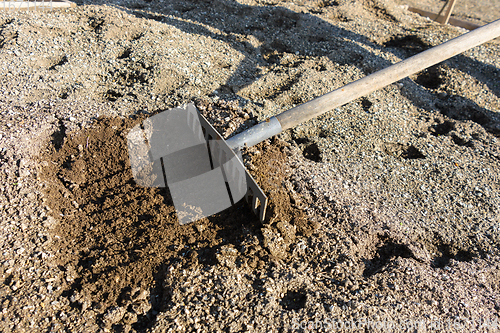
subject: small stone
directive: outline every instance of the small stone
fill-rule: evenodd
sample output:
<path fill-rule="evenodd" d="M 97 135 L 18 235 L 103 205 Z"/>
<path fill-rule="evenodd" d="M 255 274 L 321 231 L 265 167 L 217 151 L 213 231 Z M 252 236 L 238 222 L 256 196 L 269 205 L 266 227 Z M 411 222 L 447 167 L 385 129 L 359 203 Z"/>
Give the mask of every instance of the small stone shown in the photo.
<path fill-rule="evenodd" d="M 104 316 L 103 320 L 106 325 L 106 326 L 110 326 L 119 322 L 124 316 L 126 312 L 125 308 L 121 307 L 115 307 L 108 310 L 108 311 Z"/>
<path fill-rule="evenodd" d="M 82 311 L 84 311 L 89 308 L 90 308 L 91 304 L 92 305 L 91 301 L 87 300 L 85 300 L 84 302 L 83 300 L 82 307 Z"/>
<path fill-rule="evenodd" d="M 132 312 L 128 312 L 124 315 L 123 320 L 123 322 L 127 324 L 132 324 L 136 323 L 138 319 L 138 315 L 136 313 Z"/>
<path fill-rule="evenodd" d="M 200 233 L 204 231 L 205 227 L 203 224 L 196 224 L 196 226 L 195 226 L 198 231 L 199 233 L 200 231 Z"/>

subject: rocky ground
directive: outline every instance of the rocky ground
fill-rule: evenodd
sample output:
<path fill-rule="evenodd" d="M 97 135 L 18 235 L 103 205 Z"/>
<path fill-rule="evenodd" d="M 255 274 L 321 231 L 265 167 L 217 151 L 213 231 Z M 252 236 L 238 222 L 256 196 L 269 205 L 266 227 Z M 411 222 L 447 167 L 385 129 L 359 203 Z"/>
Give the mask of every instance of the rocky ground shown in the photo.
<path fill-rule="evenodd" d="M 442 26 L 408 11 L 398 2 L 373 0 L 303 1 L 154 1 L 120 1 L 79 1 L 76 8 L 51 12 L 0 13 L 0 214 L 0 331 L 8 332 L 207 332 L 396 331 L 496 332 L 500 323 L 500 115 L 500 44 L 490 42 L 350 103 L 243 152 L 244 163 L 271 199 L 266 221 L 262 225 L 243 201 L 214 216 L 180 227 L 168 188 L 144 188 L 135 184 L 130 168 L 126 139 L 128 130 L 149 116 L 191 101 L 226 138 L 278 113 L 466 32 L 458 27 Z M 482 19 L 480 11 L 469 16 Z"/>

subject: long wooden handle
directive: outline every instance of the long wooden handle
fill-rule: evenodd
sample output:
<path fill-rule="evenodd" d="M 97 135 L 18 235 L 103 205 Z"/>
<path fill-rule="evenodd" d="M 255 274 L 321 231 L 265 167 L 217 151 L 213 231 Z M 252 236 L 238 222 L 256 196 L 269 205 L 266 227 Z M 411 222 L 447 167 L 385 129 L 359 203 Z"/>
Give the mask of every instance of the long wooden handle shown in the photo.
<path fill-rule="evenodd" d="M 68 8 L 72 8 L 77 6 L 76 4 L 70 1 L 66 0 L 52 0 L 54 1 L 46 0 L 31 1 L 21 0 L 0 0 L 0 10 L 13 11 L 46 11 L 54 9 Z"/>
<path fill-rule="evenodd" d="M 443 15 L 443 16 L 437 18 L 437 21 L 440 23 L 445 25 L 448 24 L 449 19 L 454 8 L 456 0 L 448 0 L 445 6 L 448 5 L 448 7 L 445 11 Z"/>
<path fill-rule="evenodd" d="M 452 17 L 451 16 L 448 23 L 451 25 L 461 27 L 468 30 L 473 30 L 478 28 L 482 26 L 482 25 L 477 24 L 463 20 Z M 427 17 L 433 19 L 436 17 L 436 14 L 431 12 L 427 11 L 417 8 L 409 6 L 408 9 L 411 12 L 413 12 L 425 17 Z"/>
<path fill-rule="evenodd" d="M 491 23 L 418 54 L 398 63 L 349 84 L 331 92 L 288 110 L 276 116 L 283 130 L 289 129 L 301 123 L 316 117 L 331 110 L 404 78 L 445 60 L 494 38 L 500 36 L 500 19 Z"/>

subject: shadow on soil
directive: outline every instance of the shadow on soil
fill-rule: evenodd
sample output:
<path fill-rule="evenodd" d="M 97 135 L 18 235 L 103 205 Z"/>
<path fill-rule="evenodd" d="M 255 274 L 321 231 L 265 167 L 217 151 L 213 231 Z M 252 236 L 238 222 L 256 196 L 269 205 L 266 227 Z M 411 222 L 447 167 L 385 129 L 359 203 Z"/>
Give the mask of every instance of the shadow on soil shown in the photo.
<path fill-rule="evenodd" d="M 407 258 L 415 258 L 408 246 L 404 244 L 400 244 L 393 242 L 390 238 L 379 236 L 380 243 L 377 248 L 375 255 L 371 258 L 366 259 L 364 260 L 365 268 L 363 272 L 363 277 L 368 278 L 380 272 L 384 269 L 391 259 L 396 257 Z"/>

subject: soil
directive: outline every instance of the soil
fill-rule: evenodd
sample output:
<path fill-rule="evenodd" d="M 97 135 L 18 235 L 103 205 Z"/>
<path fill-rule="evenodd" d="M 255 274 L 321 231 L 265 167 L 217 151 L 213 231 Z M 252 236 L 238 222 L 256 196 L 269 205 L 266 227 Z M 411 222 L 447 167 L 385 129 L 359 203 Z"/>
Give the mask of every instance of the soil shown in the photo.
<path fill-rule="evenodd" d="M 76 8 L 51 12 L 0 12 L 0 198 L 0 276 L 0 332 L 215 332 L 392 331 L 497 332 L 500 324 L 500 84 L 500 44 L 487 43 L 334 110 L 253 147 L 243 148 L 243 163 L 270 199 L 265 222 L 261 223 L 243 200 L 222 212 L 187 225 L 179 225 L 168 188 L 145 188 L 134 183 L 127 151 L 127 132 L 146 118 L 191 101 L 224 137 L 229 137 L 269 117 L 466 32 L 458 27 L 443 26 L 410 12 L 393 1 L 132 1 L 79 1 Z M 478 11 L 469 13 L 483 23 L 493 20 Z"/>
<path fill-rule="evenodd" d="M 170 195 L 167 188 L 146 188 L 135 185 L 127 155 L 123 153 L 127 148 L 125 131 L 139 122 L 135 120 L 100 118 L 92 128 L 62 142 L 55 140 L 44 161 L 41 176 L 48 184 L 45 194 L 53 215 L 62 217 L 51 233 L 55 239 L 52 246 L 57 255 L 56 264 L 63 269 L 67 284 L 62 294 L 72 301 L 69 305 L 82 311 L 90 308 L 96 309 L 103 324 L 109 321 L 106 311 L 118 305 L 124 309 L 124 323 L 136 328 L 145 328 L 154 323 L 155 314 L 162 311 L 170 299 L 170 291 L 161 280 L 173 263 L 192 269 L 200 265 L 212 265 L 217 262 L 216 254 L 224 244 L 251 240 L 251 236 L 260 228 L 247 206 L 242 203 L 220 214 L 200 220 L 185 227 L 179 225 Z M 241 257 L 241 262 L 255 268 L 263 265 L 267 255 L 259 248 L 251 248 L 256 254 Z M 150 291 L 154 291 L 155 302 L 151 303 Z"/>

